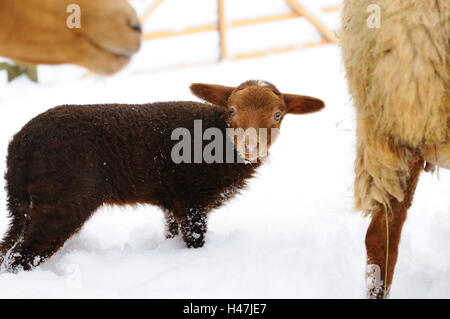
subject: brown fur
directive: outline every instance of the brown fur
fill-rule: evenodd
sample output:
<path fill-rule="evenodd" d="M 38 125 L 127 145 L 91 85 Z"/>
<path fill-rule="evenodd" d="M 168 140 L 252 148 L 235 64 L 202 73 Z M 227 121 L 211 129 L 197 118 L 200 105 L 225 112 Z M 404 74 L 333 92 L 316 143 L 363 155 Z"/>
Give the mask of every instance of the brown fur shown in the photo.
<path fill-rule="evenodd" d="M 75 1 L 67 0 L 1 0 L 0 5 L 0 56 L 7 57 L 24 64 L 58 64 L 69 63 L 82 66 L 101 74 L 112 74 L 123 68 L 129 61 L 132 55 L 138 51 L 141 42 L 139 21 L 134 10 L 126 0 L 79 0 Z M 80 5 L 81 11 L 81 29 L 69 29 L 66 24 L 66 19 L 71 14 L 66 12 L 66 8 L 72 3 Z"/>
<path fill-rule="evenodd" d="M 232 124 L 228 100 L 239 104 L 238 116 L 245 122 L 260 128 L 275 124 L 266 119 L 273 116 L 273 108 L 282 109 L 284 115 L 290 111 L 281 94 L 275 94 L 276 98 L 268 109 L 264 96 L 272 96 L 272 88 L 248 82 L 245 87 L 235 89 L 205 84 L 193 84 L 192 89 L 195 95 L 219 105 L 191 102 L 171 102 L 137 105 L 76 105 L 56 107 L 36 117 L 14 136 L 8 150 L 6 179 L 8 195 L 8 205 L 11 223 L 0 247 L 5 259 L 4 266 L 13 270 L 20 268 L 29 269 L 50 256 L 73 234 L 77 232 L 97 208 L 104 204 L 153 204 L 163 209 L 167 222 L 168 238 L 177 235 L 180 228 L 187 247 L 199 247 L 203 246 L 208 212 L 220 206 L 244 188 L 248 179 L 252 177 L 262 160 L 251 163 L 187 163 L 175 164 L 171 158 L 171 150 L 178 141 L 171 141 L 171 134 L 175 128 L 186 128 L 193 133 L 194 119 L 202 119 L 203 132 L 208 128 L 219 128 L 223 133 L 224 145 L 229 145 L 235 158 L 240 156 L 231 143 L 226 143 L 225 129 Z M 324 106 L 320 100 L 298 96 L 291 105 L 301 105 L 303 100 L 315 102 L 317 111 Z M 306 110 L 314 109 L 310 104 L 304 103 Z"/>
<path fill-rule="evenodd" d="M 383 219 L 387 210 L 390 219 L 399 229 L 393 229 L 391 250 L 394 257 L 389 260 L 388 286 L 392 279 L 401 227 L 412 198 L 419 173 L 417 163 L 424 158 L 432 163 L 446 167 L 450 156 L 449 146 L 450 141 L 450 61 L 449 31 L 450 27 L 450 2 L 445 0 L 416 1 L 412 0 L 345 0 L 342 16 L 342 29 L 339 36 L 350 91 L 355 103 L 357 114 L 357 148 L 355 166 L 355 208 L 373 216 L 373 220 L 368 235 L 371 239 L 366 241 L 369 258 L 381 263 L 381 268 L 387 248 L 378 244 L 383 240 Z M 370 28 L 366 25 L 367 9 L 370 4 L 381 5 L 381 28 Z"/>

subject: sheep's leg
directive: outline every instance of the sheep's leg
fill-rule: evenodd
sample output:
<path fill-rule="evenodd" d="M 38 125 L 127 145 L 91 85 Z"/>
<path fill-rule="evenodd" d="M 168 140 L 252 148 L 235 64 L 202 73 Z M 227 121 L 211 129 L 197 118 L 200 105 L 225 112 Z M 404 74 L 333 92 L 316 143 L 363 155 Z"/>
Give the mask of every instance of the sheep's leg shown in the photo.
<path fill-rule="evenodd" d="M 192 248 L 199 248 L 203 246 L 205 241 L 205 234 L 207 230 L 207 210 L 203 208 L 193 209 L 189 210 L 188 214 L 184 217 L 181 223 L 181 229 L 184 241 L 187 247 Z"/>
<path fill-rule="evenodd" d="M 178 235 L 179 233 L 179 224 L 175 218 L 174 214 L 170 211 L 166 210 L 164 210 L 165 221 L 166 227 L 166 238 L 172 238 Z"/>
<path fill-rule="evenodd" d="M 15 272 L 21 269 L 25 270 L 29 270 L 38 265 L 43 261 L 54 254 L 64 243 L 69 237 L 78 231 L 94 210 L 80 211 L 76 209 L 57 209 L 53 208 L 44 212 L 34 209 L 29 213 L 29 220 L 26 226 L 22 237 L 18 243 L 5 255 L 4 266 L 9 271 Z"/>
<path fill-rule="evenodd" d="M 402 228 L 407 215 L 407 211 L 411 204 L 421 170 L 422 172 L 424 161 L 420 158 L 415 158 L 410 164 L 409 176 L 405 194 L 404 201 L 400 202 L 394 199 L 391 200 L 391 210 L 386 210 L 381 204 L 372 214 L 372 220 L 367 231 L 366 238 L 366 247 L 368 260 L 367 273 L 367 297 L 380 299 L 388 297 L 390 286 L 392 282 L 395 266 L 398 254 L 398 247 L 400 240 Z M 386 247 L 389 247 L 387 251 Z"/>

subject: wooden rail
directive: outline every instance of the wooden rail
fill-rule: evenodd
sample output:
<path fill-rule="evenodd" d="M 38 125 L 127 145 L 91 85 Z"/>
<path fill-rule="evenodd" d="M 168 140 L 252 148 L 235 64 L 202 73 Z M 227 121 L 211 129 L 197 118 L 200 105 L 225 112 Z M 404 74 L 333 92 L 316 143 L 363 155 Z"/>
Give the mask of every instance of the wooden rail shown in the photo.
<path fill-rule="evenodd" d="M 267 16 L 248 19 L 245 19 L 234 21 L 227 25 L 223 22 L 222 27 L 226 29 L 273 22 L 283 21 L 298 18 L 302 15 L 298 12 L 306 13 L 306 18 L 312 22 L 325 38 L 334 43 L 335 39 L 331 32 L 319 21 L 310 14 L 308 14 L 306 10 L 295 1 L 290 0 L 286 0 L 295 6 L 296 10 L 292 12 L 281 14 Z M 182 30 L 173 31 L 171 30 L 165 30 L 149 32 L 143 35 L 143 40 L 151 40 L 198 33 L 214 31 L 220 30 L 220 22 L 217 24 L 208 24 L 189 27 Z M 324 7 L 322 10 L 325 13 L 329 13 L 339 11 L 340 6 Z M 223 0 L 218 0 L 220 4 L 219 7 L 219 22 L 220 20 L 220 12 L 223 12 Z M 141 17 L 141 21 L 145 22 L 149 15 L 146 15 L 145 19 Z M 159 3 L 165 0 L 157 0 Z M 294 3 L 298 4 L 296 7 Z M 154 9 L 152 5 L 151 9 Z"/>
<path fill-rule="evenodd" d="M 224 8 L 224 0 L 218 0 L 218 13 L 219 19 L 218 24 L 219 28 L 220 48 L 220 59 L 223 60 L 227 58 L 226 37 L 226 24 Z"/>
<path fill-rule="evenodd" d="M 143 40 L 150 40 L 178 36 L 186 35 L 196 33 L 206 32 L 213 31 L 217 31 L 218 28 L 216 24 L 206 24 L 202 25 L 190 27 L 177 31 L 173 31 L 167 30 L 150 32 L 143 35 Z M 234 21 L 227 25 L 223 26 L 228 29 L 253 25 L 287 20 L 296 18 L 300 17 L 295 12 L 281 14 L 268 16 Z"/>
<path fill-rule="evenodd" d="M 299 3 L 295 0 L 286 0 L 286 1 L 293 10 L 301 16 L 306 18 L 309 22 L 315 26 L 323 36 L 325 39 L 332 43 L 335 43 L 335 39 L 331 33 L 326 26 Z"/>
<path fill-rule="evenodd" d="M 296 50 L 314 47 L 323 45 L 329 43 L 327 39 L 322 39 L 322 40 L 315 42 L 308 43 L 303 45 L 291 45 L 283 47 L 268 49 L 269 50 L 257 51 L 252 53 L 248 53 L 238 54 L 231 58 L 231 60 L 240 60 L 261 57 L 266 56 L 270 54 L 277 54 L 295 51 Z"/>
<path fill-rule="evenodd" d="M 150 15 L 161 5 L 164 0 L 155 0 L 155 1 L 146 11 L 140 18 L 141 25 L 142 24 L 144 24 Z"/>

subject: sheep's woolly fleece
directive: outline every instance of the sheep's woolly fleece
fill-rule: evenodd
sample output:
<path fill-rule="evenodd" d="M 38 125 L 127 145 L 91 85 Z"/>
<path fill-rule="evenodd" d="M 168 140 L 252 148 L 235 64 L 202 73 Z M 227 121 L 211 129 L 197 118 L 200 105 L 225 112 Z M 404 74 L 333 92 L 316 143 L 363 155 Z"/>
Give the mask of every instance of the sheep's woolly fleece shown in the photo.
<path fill-rule="evenodd" d="M 339 35 L 347 77 L 349 89 L 357 109 L 357 157 L 355 165 L 356 176 L 355 185 L 355 208 L 369 213 L 379 203 L 389 206 L 390 195 L 399 201 L 403 201 L 404 189 L 408 176 L 408 161 L 415 152 L 420 152 L 423 147 L 430 146 L 444 149 L 450 135 L 450 66 L 449 41 L 450 19 L 450 2 L 446 0 L 420 1 L 408 0 L 399 1 L 380 0 L 347 0 L 344 4 L 342 20 L 342 28 Z M 372 4 L 379 5 L 381 16 L 381 28 L 369 28 L 366 24 L 368 16 L 367 7 Z"/>

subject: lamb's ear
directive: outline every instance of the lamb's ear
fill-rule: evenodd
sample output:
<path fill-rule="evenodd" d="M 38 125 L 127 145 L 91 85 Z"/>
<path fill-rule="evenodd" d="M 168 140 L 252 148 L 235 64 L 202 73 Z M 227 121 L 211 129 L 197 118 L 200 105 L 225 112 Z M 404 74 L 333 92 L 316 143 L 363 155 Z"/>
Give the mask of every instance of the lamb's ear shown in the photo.
<path fill-rule="evenodd" d="M 233 87 L 229 87 L 225 86 L 209 84 L 193 83 L 190 87 L 191 92 L 196 96 L 201 99 L 216 105 L 222 106 L 226 106 L 227 101 L 229 97 L 234 89 Z"/>
<path fill-rule="evenodd" d="M 284 100 L 286 105 L 288 109 L 288 113 L 295 114 L 305 114 L 310 113 L 317 112 L 324 108 L 325 104 L 322 100 L 312 97 L 299 95 L 289 94 L 283 94 Z"/>

